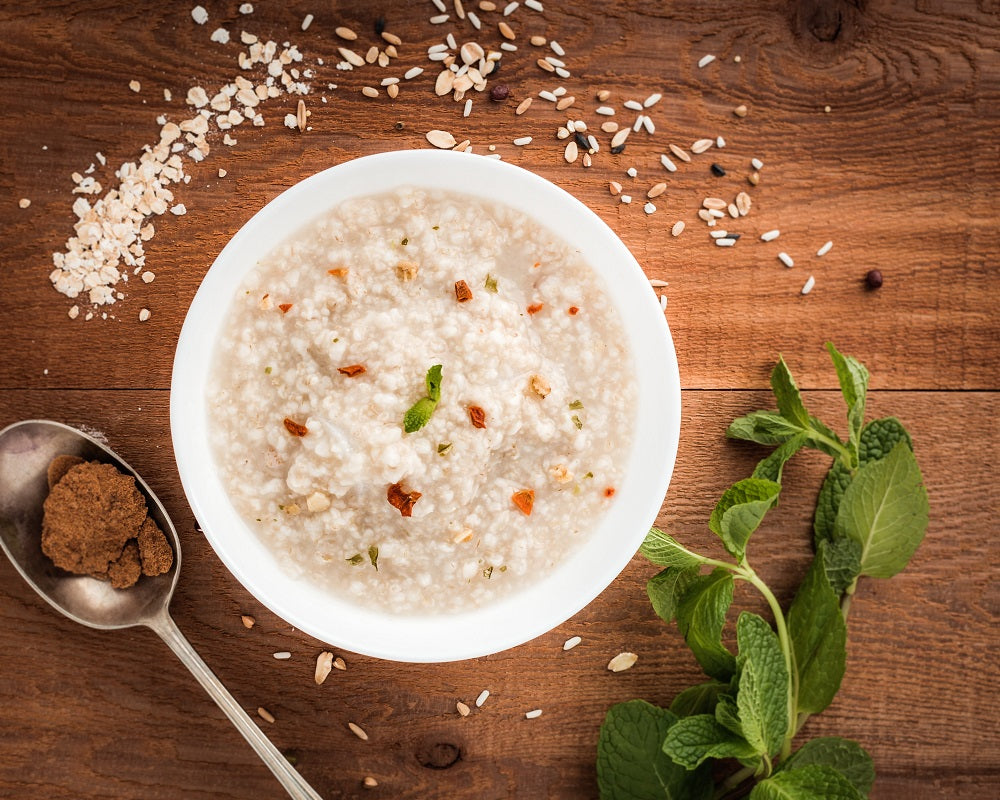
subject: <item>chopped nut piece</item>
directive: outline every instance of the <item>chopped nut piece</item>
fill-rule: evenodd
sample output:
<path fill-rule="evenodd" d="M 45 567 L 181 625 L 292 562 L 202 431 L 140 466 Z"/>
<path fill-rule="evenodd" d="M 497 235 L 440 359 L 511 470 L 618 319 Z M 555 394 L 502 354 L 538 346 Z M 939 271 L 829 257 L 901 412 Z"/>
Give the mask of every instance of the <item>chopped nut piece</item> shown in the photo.
<path fill-rule="evenodd" d="M 150 309 L 144 308 L 139 311 L 138 318 L 140 322 L 144 322 L 149 320 L 151 316 Z"/>
<path fill-rule="evenodd" d="M 579 308 L 575 306 L 571 306 L 567 311 L 567 312 L 570 316 L 574 316 L 578 314 L 580 309 Z"/>
<path fill-rule="evenodd" d="M 333 667 L 341 671 L 345 671 L 347 668 L 344 659 L 340 657 L 336 657 L 333 662 Z"/>
<path fill-rule="evenodd" d="M 471 711 L 468 705 L 463 702 L 459 701 L 456 704 L 456 710 L 461 716 L 465 717 L 470 715 Z"/>
<path fill-rule="evenodd" d="M 533 315 L 539 312 L 544 307 L 544 303 L 535 303 L 528 305 L 526 310 L 529 315 Z"/>
<path fill-rule="evenodd" d="M 387 490 L 387 499 L 390 505 L 399 510 L 402 517 L 411 517 L 413 506 L 422 495 L 422 493 L 415 491 L 405 491 L 402 487 L 402 483 L 396 483 L 389 486 Z"/>
<path fill-rule="evenodd" d="M 526 516 L 530 516 L 532 512 L 535 497 L 535 493 L 533 489 L 522 489 L 514 492 L 511 496 L 512 503 Z"/>
<path fill-rule="evenodd" d="M 316 684 L 321 685 L 328 677 L 332 669 L 332 664 L 333 656 L 331 652 L 325 651 L 320 653 L 317 659 L 314 678 Z"/>
<path fill-rule="evenodd" d="M 466 281 L 460 280 L 455 283 L 455 293 L 457 302 L 462 303 L 471 300 L 473 297 L 471 290 Z"/>
<path fill-rule="evenodd" d="M 31 200 L 28 198 L 21 198 L 18 203 L 19 208 L 24 209 L 28 208 L 31 204 Z"/>
<path fill-rule="evenodd" d="M 309 432 L 306 426 L 298 423 L 286 417 L 283 422 L 286 429 L 292 435 L 298 437 L 303 437 Z"/>
<path fill-rule="evenodd" d="M 562 484 L 570 482 L 573 478 L 573 477 L 566 466 L 562 464 L 551 466 L 548 471 L 551 477 L 558 483 Z"/>
<path fill-rule="evenodd" d="M 367 788 L 373 788 L 378 786 L 378 782 L 374 777 L 370 776 L 366 776 L 363 780 L 363 785 Z"/>
<path fill-rule="evenodd" d="M 361 364 L 356 364 L 338 368 L 338 372 L 341 374 L 351 378 L 359 376 L 366 373 L 366 367 Z"/>
<path fill-rule="evenodd" d="M 329 508 L 331 504 L 329 497 L 325 494 L 317 491 L 312 493 L 306 500 L 306 507 L 311 512 L 317 512 L 325 510 Z"/>
<path fill-rule="evenodd" d="M 471 423 L 474 427 L 484 429 L 486 428 L 486 413 L 481 407 L 473 405 L 468 407 L 468 412 Z"/>
<path fill-rule="evenodd" d="M 301 511 L 300 507 L 294 503 L 290 503 L 292 504 L 285 505 L 283 509 L 286 514 L 293 516 L 298 515 Z"/>
<path fill-rule="evenodd" d="M 349 269 L 345 268 L 337 268 L 333 269 L 330 269 L 327 271 L 329 275 L 336 277 L 341 277 L 346 278 L 349 273 Z"/>
<path fill-rule="evenodd" d="M 551 393 L 551 387 L 548 381 L 542 376 L 538 374 L 535 374 L 531 376 L 529 383 L 531 389 L 538 397 L 545 398 Z"/>
<path fill-rule="evenodd" d="M 247 615 L 241 615 L 242 624 L 248 629 L 252 629 L 256 622 L 254 617 Z"/>
<path fill-rule="evenodd" d="M 287 314 L 288 311 L 293 307 L 293 303 L 282 303 L 277 305 L 283 314 Z"/>
<path fill-rule="evenodd" d="M 419 265 L 413 262 L 407 261 L 400 261 L 396 268 L 397 277 L 403 281 L 408 281 L 415 278 L 419 270 Z"/>
<path fill-rule="evenodd" d="M 603 493 L 606 498 L 610 498 L 613 497 L 616 491 L 614 487 L 608 486 L 610 487 L 606 487 Z"/>

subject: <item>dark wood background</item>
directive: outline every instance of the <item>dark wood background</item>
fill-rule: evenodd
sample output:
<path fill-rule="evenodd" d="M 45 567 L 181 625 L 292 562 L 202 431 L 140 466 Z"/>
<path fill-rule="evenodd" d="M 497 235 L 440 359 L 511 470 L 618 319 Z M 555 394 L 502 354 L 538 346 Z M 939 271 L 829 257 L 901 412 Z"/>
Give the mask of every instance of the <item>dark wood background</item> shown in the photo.
<path fill-rule="evenodd" d="M 360 86 L 426 61 L 425 50 L 453 27 L 428 25 L 431 3 L 257 2 L 253 16 L 240 17 L 236 1 L 202 0 L 212 17 L 203 28 L 192 23 L 189 3 L 10 1 L 0 4 L 2 113 L 0 123 L 0 424 L 40 416 L 99 429 L 160 495 L 182 535 L 185 565 L 172 610 L 182 630 L 246 709 L 269 708 L 277 720 L 265 730 L 324 797 L 468 798 L 596 796 L 594 759 L 597 730 L 609 704 L 638 696 L 663 705 L 700 675 L 678 634 L 655 618 L 643 591 L 652 568 L 638 558 L 600 598 L 561 627 L 520 648 L 466 663 L 411 666 L 340 653 L 349 665 L 318 688 L 311 679 L 320 644 L 263 610 L 231 577 L 195 528 L 175 471 L 168 426 L 169 379 L 176 336 L 199 281 L 225 242 L 260 206 L 305 175 L 363 154 L 426 146 L 424 132 L 441 127 L 545 176 L 582 198 L 625 240 L 651 277 L 665 279 L 683 386 L 683 431 L 677 467 L 658 522 L 693 547 L 714 548 L 705 523 L 721 489 L 749 472 L 760 451 L 722 438 L 729 419 L 770 402 L 766 376 L 781 351 L 819 414 L 841 414 L 836 382 L 822 344 L 831 339 L 872 370 L 871 415 L 897 414 L 912 431 L 932 504 L 928 537 L 905 572 L 890 581 L 863 581 L 851 611 L 848 673 L 837 701 L 806 730 L 856 738 L 874 754 L 878 775 L 873 798 L 975 798 L 1000 795 L 996 546 L 1000 289 L 997 284 L 1000 99 L 1000 2 L 987 0 L 555 3 L 540 16 L 522 6 L 509 20 L 522 36 L 496 78 L 510 85 L 514 100 L 500 106 L 477 100 L 471 118 L 430 90 L 432 71 L 404 87 L 398 100 L 364 98 Z M 0 796 L 16 798 L 279 798 L 282 791 L 202 690 L 150 631 L 92 632 L 58 616 L 2 561 L 0 565 Z M 215 45 L 207 38 L 216 25 L 298 43 L 317 73 L 308 133 L 281 126 L 296 101 L 285 96 L 264 104 L 265 128 L 238 128 L 233 149 L 219 142 L 177 195 L 190 212 L 158 219 L 148 259 L 157 281 L 131 284 L 112 321 L 70 321 L 67 301 L 47 284 L 52 255 L 72 232 L 70 172 L 84 170 L 100 149 L 115 167 L 156 137 L 158 113 L 178 119 L 188 86 L 218 87 L 236 76 L 235 45 Z M 599 154 L 590 170 L 564 163 L 554 130 L 562 116 L 538 98 L 526 116 L 513 116 L 517 100 L 563 82 L 593 123 L 596 90 L 610 88 L 616 102 L 661 90 L 656 136 L 632 135 L 622 155 Z M 809 558 L 810 516 L 825 460 L 809 453 L 792 463 L 782 504 L 753 542 L 756 566 L 787 602 Z M 613 202 L 606 184 L 636 165 L 635 199 L 665 174 L 656 160 L 667 144 L 722 134 L 729 147 L 674 174 L 654 216 Z M 742 243 L 730 250 L 713 247 L 694 213 L 703 195 L 744 189 L 748 160 L 765 161 Z M 335 25 L 348 24 L 370 45 L 379 14 L 402 39 L 400 68 L 337 72 Z M 559 39 L 573 75 L 564 82 L 538 70 L 526 33 Z M 483 687 L 494 693 L 485 707 L 464 720 L 453 711 L 456 699 L 471 703 Z M 613 676 L 604 665 L 623 648 L 640 654 L 633 670 Z M 496 14 L 483 13 L 482 41 L 497 46 Z M 884 272 L 884 288 L 867 292 L 861 281 L 870 267 Z M 756 233 L 779 227 L 781 248 L 756 242 Z M 727 179 L 709 177 L 711 158 L 728 168 Z M 789 271 L 774 258 L 780 248 L 797 258 Z M 350 720 L 369 731 L 367 743 L 346 731 Z M 560 643 L 576 633 L 584 643 L 564 654 Z M 668 230 L 676 218 L 689 228 L 675 240 Z M 720 59 L 703 70 L 695 62 L 709 51 Z M 822 260 L 812 255 L 827 238 L 835 245 Z M 817 286 L 807 298 L 798 293 L 810 273 Z M 509 144 L 521 134 L 536 138 L 526 149 Z M 253 631 L 241 626 L 244 612 L 259 620 Z M 298 29 L 306 12 L 316 16 L 308 32 Z M 731 113 L 742 102 L 751 110 L 743 120 Z M 367 774 L 381 785 L 362 789 Z"/>

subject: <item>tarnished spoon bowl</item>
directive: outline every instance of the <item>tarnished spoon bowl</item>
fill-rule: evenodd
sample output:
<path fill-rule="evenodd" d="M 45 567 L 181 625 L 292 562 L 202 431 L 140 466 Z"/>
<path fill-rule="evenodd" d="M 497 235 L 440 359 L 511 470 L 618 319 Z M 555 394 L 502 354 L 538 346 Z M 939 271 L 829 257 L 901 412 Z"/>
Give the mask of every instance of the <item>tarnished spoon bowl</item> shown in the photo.
<path fill-rule="evenodd" d="M 143 624 L 157 633 L 191 671 L 293 798 L 308 800 L 322 800 L 273 745 L 201 659 L 170 617 L 168 607 L 179 577 L 181 558 L 180 542 L 172 522 L 154 492 L 128 464 L 96 439 L 70 426 L 48 420 L 30 420 L 8 426 L 0 432 L 0 545 L 23 578 L 43 599 L 70 619 L 96 629 L 119 629 Z M 60 455 L 73 455 L 114 465 L 119 471 L 132 476 L 146 500 L 149 514 L 166 536 L 175 555 L 170 571 L 155 577 L 143 577 L 129 589 L 114 589 L 110 583 L 85 576 L 74 575 L 55 566 L 41 551 L 42 505 L 48 493 L 47 468 L 52 459 Z"/>

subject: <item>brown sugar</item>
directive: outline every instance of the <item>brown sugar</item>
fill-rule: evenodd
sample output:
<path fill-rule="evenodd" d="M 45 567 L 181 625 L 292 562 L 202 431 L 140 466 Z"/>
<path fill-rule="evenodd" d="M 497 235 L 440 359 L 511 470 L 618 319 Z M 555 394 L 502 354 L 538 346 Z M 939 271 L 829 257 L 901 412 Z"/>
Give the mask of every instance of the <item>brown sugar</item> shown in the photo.
<path fill-rule="evenodd" d="M 48 473 L 50 492 L 44 503 L 41 544 L 43 552 L 59 567 L 68 571 L 110 581 L 115 588 L 126 588 L 134 584 L 142 574 L 153 576 L 168 572 L 173 562 L 173 553 L 165 536 L 149 516 L 145 499 L 137 488 L 133 477 L 122 474 L 112 465 L 99 462 L 86 462 L 74 456 L 57 456 L 49 466 Z"/>

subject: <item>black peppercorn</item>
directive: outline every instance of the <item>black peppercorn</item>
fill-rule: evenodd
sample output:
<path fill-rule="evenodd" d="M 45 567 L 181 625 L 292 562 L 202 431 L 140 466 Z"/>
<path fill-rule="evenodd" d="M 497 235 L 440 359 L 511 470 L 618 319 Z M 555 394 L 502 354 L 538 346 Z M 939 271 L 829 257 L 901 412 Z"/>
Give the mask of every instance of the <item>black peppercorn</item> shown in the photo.
<path fill-rule="evenodd" d="M 490 99 L 495 102 L 501 102 L 507 99 L 510 95 L 510 88 L 505 84 L 496 84 L 490 90 Z"/>
<path fill-rule="evenodd" d="M 374 24 L 375 34 L 379 36 L 385 31 L 386 27 L 386 22 L 385 18 L 380 16 L 376 19 Z"/>
<path fill-rule="evenodd" d="M 582 152 L 588 152 L 591 146 L 587 138 L 580 132 L 576 130 L 574 138 L 578 146 Z"/>
<path fill-rule="evenodd" d="M 883 284 L 883 276 L 880 270 L 874 269 L 868 272 L 865 279 L 866 285 L 871 289 L 879 289 Z"/>

